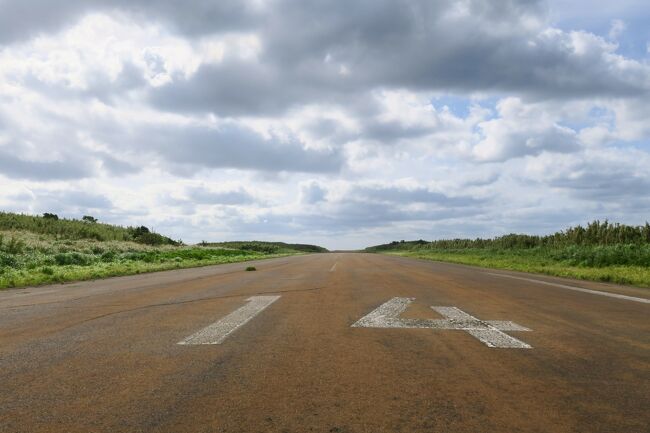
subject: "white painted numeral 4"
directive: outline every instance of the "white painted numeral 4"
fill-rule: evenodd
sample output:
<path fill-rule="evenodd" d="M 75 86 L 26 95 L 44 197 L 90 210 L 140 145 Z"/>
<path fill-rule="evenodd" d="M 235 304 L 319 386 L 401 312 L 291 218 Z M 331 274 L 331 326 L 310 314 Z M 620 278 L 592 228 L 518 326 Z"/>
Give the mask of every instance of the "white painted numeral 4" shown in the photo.
<path fill-rule="evenodd" d="M 375 328 L 405 328 L 409 329 L 422 328 L 445 330 L 460 330 L 468 333 L 489 347 L 494 348 L 508 348 L 529 349 L 533 347 L 503 332 L 504 331 L 531 331 L 529 329 L 509 321 L 482 321 L 470 315 L 455 307 L 435 306 L 430 307 L 446 318 L 442 319 L 407 319 L 398 317 L 415 298 L 404 298 L 394 297 L 352 325 L 352 327 Z"/>

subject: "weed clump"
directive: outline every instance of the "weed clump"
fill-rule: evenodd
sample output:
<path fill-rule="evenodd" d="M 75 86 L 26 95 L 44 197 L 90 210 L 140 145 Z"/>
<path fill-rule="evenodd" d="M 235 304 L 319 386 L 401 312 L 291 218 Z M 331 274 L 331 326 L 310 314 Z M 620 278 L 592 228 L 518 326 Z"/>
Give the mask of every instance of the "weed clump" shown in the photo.
<path fill-rule="evenodd" d="M 256 268 L 253 266 L 249 266 L 244 270 L 249 271 L 256 271 Z"/>
<path fill-rule="evenodd" d="M 50 267 L 44 267 L 40 269 L 40 272 L 46 275 L 52 275 L 54 274 L 54 270 Z"/>

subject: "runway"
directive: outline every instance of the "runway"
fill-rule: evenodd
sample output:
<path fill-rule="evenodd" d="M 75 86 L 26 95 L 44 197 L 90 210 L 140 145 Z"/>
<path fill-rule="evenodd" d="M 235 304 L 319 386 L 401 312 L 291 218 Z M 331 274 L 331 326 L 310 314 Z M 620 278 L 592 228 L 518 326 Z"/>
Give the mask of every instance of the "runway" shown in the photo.
<path fill-rule="evenodd" d="M 646 432 L 650 421 L 650 290 L 371 254 L 333 253 L 299 256 L 0 292 L 0 432 L 387 432 Z M 254 273 L 243 270 L 251 264 L 258 268 Z"/>

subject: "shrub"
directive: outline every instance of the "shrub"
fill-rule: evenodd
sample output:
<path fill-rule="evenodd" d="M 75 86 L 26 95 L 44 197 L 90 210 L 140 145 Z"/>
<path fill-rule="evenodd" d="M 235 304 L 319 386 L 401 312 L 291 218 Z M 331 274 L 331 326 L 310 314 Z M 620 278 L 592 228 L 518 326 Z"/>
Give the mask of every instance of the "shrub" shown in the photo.
<path fill-rule="evenodd" d="M 104 262 L 111 262 L 115 260 L 117 255 L 114 250 L 113 252 L 110 250 L 105 252 L 101 255 L 100 260 Z"/>
<path fill-rule="evenodd" d="M 94 261 L 92 257 L 81 253 L 75 252 L 71 252 L 67 253 L 60 253 L 55 255 L 54 257 L 56 264 L 60 266 L 67 265 L 77 265 L 86 266 L 90 264 Z"/>
<path fill-rule="evenodd" d="M 4 241 L 4 237 L 0 236 L 0 251 L 3 251 L 9 254 L 20 254 L 24 252 L 25 246 L 25 242 L 21 240 L 14 237 L 10 238 L 8 241 Z"/>
<path fill-rule="evenodd" d="M 249 266 L 244 270 L 249 271 L 256 271 L 256 268 L 253 266 Z"/>
<path fill-rule="evenodd" d="M 12 267 L 16 266 L 17 262 L 16 258 L 12 255 L 9 254 L 5 252 L 0 251 L 0 267 Z"/>

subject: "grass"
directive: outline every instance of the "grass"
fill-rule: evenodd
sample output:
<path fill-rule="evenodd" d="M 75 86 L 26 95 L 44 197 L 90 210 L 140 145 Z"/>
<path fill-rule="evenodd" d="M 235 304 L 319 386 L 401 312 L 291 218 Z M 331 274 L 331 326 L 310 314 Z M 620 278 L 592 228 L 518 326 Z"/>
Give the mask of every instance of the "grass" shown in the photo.
<path fill-rule="evenodd" d="M 151 231 L 146 226 L 132 227 L 124 227 L 100 223 L 93 217 L 85 215 L 86 220 L 64 219 L 52 214 L 46 213 L 44 217 L 4 212 L 0 212 L 0 231 L 19 231 L 52 236 L 57 239 L 75 240 L 86 239 L 101 241 L 130 241 L 150 245 L 181 245 L 183 241 L 176 241 Z"/>
<path fill-rule="evenodd" d="M 650 287 L 650 267 L 646 266 L 622 265 L 611 265 L 600 267 L 589 267 L 551 258 L 542 254 L 538 256 L 520 251 L 497 251 L 489 250 L 443 251 L 421 250 L 419 251 L 388 251 L 384 253 L 401 256 L 470 265 L 488 268 L 502 269 L 542 274 L 587 280 L 633 285 L 643 287 Z"/>
<path fill-rule="evenodd" d="M 59 219 L 52 216 L 48 218 L 0 212 L 0 289 L 77 281 L 166 270 L 237 262 L 284 256 L 325 250 L 317 246 L 293 244 L 258 242 L 231 242 L 220 244 L 203 243 L 195 246 L 187 246 L 151 231 L 145 227 L 127 228 L 94 222 L 87 216 L 88 221 Z"/>
<path fill-rule="evenodd" d="M 306 253 L 314 253 L 327 252 L 328 250 L 320 246 L 307 244 L 289 244 L 282 242 L 247 241 L 231 241 L 227 242 L 211 243 L 203 242 L 198 245 L 213 247 L 231 248 L 249 251 L 253 251 L 267 253 L 276 253 L 300 251 Z"/>
<path fill-rule="evenodd" d="M 643 226 L 628 226 L 595 221 L 584 228 L 577 226 L 548 236 L 536 236 L 512 234 L 490 239 L 463 239 L 441 240 L 429 242 L 423 240 L 406 242 L 402 241 L 367 248 L 366 251 L 432 260 L 479 266 L 489 268 L 504 269 L 580 279 L 650 287 L 650 227 L 647 223 Z"/>
<path fill-rule="evenodd" d="M 52 236 L 20 231 L 0 232 L 0 288 L 20 287 L 94 279 L 166 270 L 237 262 L 290 255 L 300 253 L 296 251 L 287 251 L 275 253 L 264 253 L 244 250 L 191 246 L 150 246 L 128 241 L 109 241 L 56 239 Z"/>

